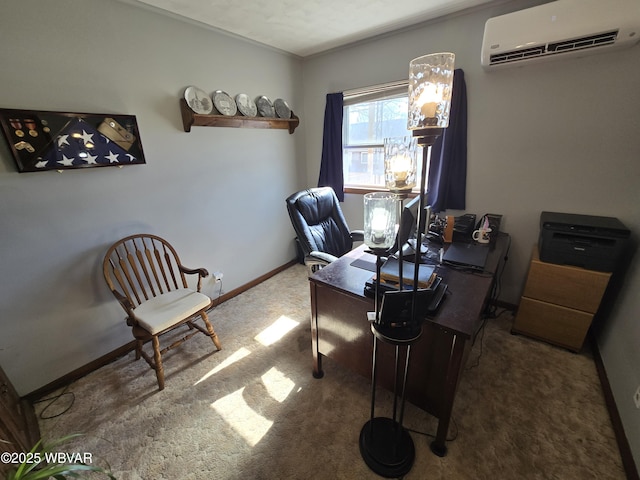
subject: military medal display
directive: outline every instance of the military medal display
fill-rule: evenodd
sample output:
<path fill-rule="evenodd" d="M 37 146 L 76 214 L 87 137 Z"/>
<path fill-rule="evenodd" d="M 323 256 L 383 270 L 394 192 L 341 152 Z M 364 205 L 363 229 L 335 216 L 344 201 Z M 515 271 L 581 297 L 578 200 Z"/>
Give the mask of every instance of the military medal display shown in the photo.
<path fill-rule="evenodd" d="M 146 163 L 143 152 L 135 116 L 129 115 L 72 113 L 7 109 L 0 109 L 0 121 L 4 135 L 9 145 L 19 172 L 29 172 L 103 166 L 119 166 Z"/>

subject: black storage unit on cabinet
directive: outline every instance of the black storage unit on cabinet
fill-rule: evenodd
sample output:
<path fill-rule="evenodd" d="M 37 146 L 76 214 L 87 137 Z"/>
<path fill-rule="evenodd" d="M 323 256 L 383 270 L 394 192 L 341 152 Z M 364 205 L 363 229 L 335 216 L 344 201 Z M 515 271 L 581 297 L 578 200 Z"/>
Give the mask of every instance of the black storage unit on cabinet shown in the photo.
<path fill-rule="evenodd" d="M 614 271 L 623 255 L 630 236 L 630 231 L 617 218 L 552 212 L 542 212 L 540 218 L 539 255 L 541 261 L 556 264 L 577 266 L 591 270 L 610 272 Z"/>

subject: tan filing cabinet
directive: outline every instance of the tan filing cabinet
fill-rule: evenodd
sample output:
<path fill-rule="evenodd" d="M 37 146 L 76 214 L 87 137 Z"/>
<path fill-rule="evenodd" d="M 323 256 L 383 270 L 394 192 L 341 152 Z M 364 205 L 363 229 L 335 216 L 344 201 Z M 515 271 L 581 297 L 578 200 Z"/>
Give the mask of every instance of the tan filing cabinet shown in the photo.
<path fill-rule="evenodd" d="M 531 262 L 524 291 L 511 332 L 523 334 L 578 352 L 582 347 L 593 318 L 599 307 L 603 295 L 610 279 L 611 273 L 588 270 L 583 268 L 542 262 L 539 258 L 537 244 L 533 250 Z"/>

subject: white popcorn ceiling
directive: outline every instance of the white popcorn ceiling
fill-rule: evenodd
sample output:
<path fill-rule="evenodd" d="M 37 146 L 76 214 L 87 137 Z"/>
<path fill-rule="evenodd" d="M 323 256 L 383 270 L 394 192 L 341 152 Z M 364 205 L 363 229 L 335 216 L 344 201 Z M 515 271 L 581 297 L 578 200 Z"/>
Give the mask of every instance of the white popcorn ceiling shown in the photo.
<path fill-rule="evenodd" d="M 128 3 L 143 3 L 172 14 L 187 18 L 242 37 L 303 57 L 453 13 L 469 8 L 491 3 L 503 3 L 507 0 L 129 0 Z"/>

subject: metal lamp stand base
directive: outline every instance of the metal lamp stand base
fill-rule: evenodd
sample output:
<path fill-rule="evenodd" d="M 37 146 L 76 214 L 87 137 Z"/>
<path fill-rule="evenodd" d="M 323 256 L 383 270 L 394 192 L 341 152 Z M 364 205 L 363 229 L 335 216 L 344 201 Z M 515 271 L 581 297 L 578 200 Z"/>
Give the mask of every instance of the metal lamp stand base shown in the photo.
<path fill-rule="evenodd" d="M 373 353 L 371 414 L 370 419 L 363 427 L 360 433 L 359 442 L 361 456 L 369 468 L 379 475 L 388 478 L 397 478 L 402 477 L 410 471 L 415 459 L 415 449 L 413 441 L 408 431 L 402 426 L 405 403 L 405 393 L 411 345 L 421 337 L 422 328 L 412 329 L 398 329 L 372 324 L 371 328 L 374 338 Z M 396 376 L 394 388 L 393 418 L 379 417 L 374 416 L 375 405 L 377 344 L 378 340 L 395 345 L 395 371 L 398 375 L 399 349 L 403 345 L 406 349 L 406 356 L 401 386 Z M 397 405 L 399 399 L 400 405 L 399 419 L 397 419 Z"/>
<path fill-rule="evenodd" d="M 415 449 L 413 441 L 407 430 L 390 418 L 377 417 L 368 421 L 361 430 L 359 444 L 361 454 L 365 462 L 370 469 L 379 475 L 388 478 L 398 478 L 403 476 L 411 470 L 415 459 Z"/>

